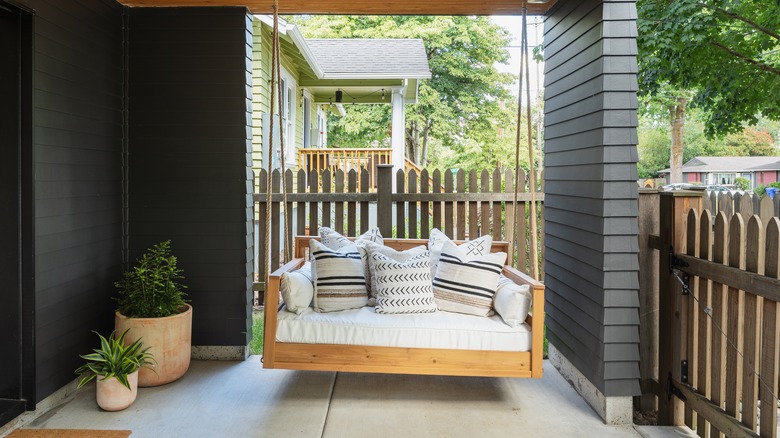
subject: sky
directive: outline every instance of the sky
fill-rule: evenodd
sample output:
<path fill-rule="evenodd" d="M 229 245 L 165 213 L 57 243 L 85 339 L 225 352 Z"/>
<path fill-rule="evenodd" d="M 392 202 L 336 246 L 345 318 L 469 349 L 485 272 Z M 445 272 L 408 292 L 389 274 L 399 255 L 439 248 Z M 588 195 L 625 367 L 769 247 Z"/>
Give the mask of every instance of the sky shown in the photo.
<path fill-rule="evenodd" d="M 508 65 L 500 64 L 495 65 L 500 71 L 511 73 L 515 75 L 519 74 L 521 55 L 521 28 L 522 20 L 521 16 L 491 16 L 491 21 L 496 24 L 501 26 L 508 30 L 512 36 L 512 41 L 509 48 L 510 58 Z M 528 16 L 528 25 L 529 56 L 532 56 L 532 48 L 540 44 L 542 40 L 543 24 L 541 16 Z M 538 94 L 539 89 L 543 87 L 543 71 L 544 67 L 543 63 L 538 63 L 532 59 L 530 65 L 530 73 L 531 97 L 533 102 Z M 516 96 L 518 91 L 518 84 L 516 81 L 511 88 L 512 94 Z M 524 84 L 524 91 L 526 88 L 526 84 Z"/>

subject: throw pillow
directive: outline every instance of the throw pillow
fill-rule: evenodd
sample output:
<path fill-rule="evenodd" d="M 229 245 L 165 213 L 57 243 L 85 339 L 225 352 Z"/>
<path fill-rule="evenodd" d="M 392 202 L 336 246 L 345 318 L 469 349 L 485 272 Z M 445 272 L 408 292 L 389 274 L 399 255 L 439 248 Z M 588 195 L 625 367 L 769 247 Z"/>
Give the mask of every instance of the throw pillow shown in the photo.
<path fill-rule="evenodd" d="M 435 277 L 436 271 L 444 243 L 449 242 L 454 245 L 454 242 L 441 231 L 435 228 L 431 231 L 427 248 L 431 251 L 431 276 Z M 461 251 L 462 256 L 477 256 L 490 254 L 492 243 L 492 236 L 485 235 L 457 246 Z"/>
<path fill-rule="evenodd" d="M 315 290 L 314 295 L 315 310 L 321 312 L 330 312 L 363 307 L 367 304 L 368 298 L 363 267 L 360 256 L 353 246 L 347 246 L 337 250 L 332 250 L 317 240 L 310 240 L 310 251 L 313 267 L 312 271 Z"/>
<path fill-rule="evenodd" d="M 484 316 L 488 316 L 492 310 L 493 298 L 496 292 L 498 280 L 506 259 L 506 253 L 501 252 L 475 256 L 465 255 L 453 242 L 444 242 L 441 255 L 433 282 L 433 290 L 437 305 L 440 310 Z"/>
<path fill-rule="evenodd" d="M 373 261 L 370 256 L 376 253 L 381 254 L 395 261 L 404 262 L 412 258 L 428 252 L 425 246 L 420 246 L 404 251 L 397 251 L 392 248 L 372 242 L 367 242 L 366 244 L 358 247 L 361 257 L 368 262 L 367 279 L 367 284 L 370 297 L 369 304 L 371 306 L 375 305 L 377 288 L 375 270 L 373 266 Z"/>
<path fill-rule="evenodd" d="M 334 250 L 338 250 L 346 246 L 353 245 L 359 245 L 366 242 L 373 242 L 383 245 L 383 238 L 378 228 L 371 229 L 359 236 L 353 241 L 334 230 L 328 227 L 320 227 L 319 234 L 321 242 L 327 247 Z"/>
<path fill-rule="evenodd" d="M 283 273 L 281 277 L 280 290 L 282 297 L 288 311 L 300 314 L 312 304 L 314 293 L 311 270 L 311 262 L 306 262 L 300 269 L 290 272 Z"/>
<path fill-rule="evenodd" d="M 379 314 L 431 313 L 437 311 L 431 284 L 430 271 L 430 258 L 428 250 L 405 261 L 398 261 L 378 252 L 371 253 L 371 262 L 375 271 L 376 288 L 377 294 L 375 311 Z"/>
<path fill-rule="evenodd" d="M 499 314 L 506 324 L 512 327 L 516 327 L 523 324 L 529 312 L 532 300 L 532 295 L 530 291 L 530 286 L 526 284 L 522 285 L 518 285 L 505 276 L 501 275 L 498 282 L 498 285 L 493 304 L 496 311 Z"/>

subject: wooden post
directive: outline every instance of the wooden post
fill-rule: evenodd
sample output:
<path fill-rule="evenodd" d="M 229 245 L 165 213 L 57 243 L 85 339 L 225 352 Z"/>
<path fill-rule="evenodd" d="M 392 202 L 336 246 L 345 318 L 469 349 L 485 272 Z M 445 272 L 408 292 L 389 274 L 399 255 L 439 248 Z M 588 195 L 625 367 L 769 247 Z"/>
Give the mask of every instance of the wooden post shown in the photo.
<path fill-rule="evenodd" d="M 638 406 L 641 411 L 656 411 L 656 395 L 646 390 L 650 381 L 658 381 L 658 266 L 658 252 L 649 246 L 649 235 L 658 235 L 659 229 L 659 217 L 656 213 L 659 208 L 659 191 L 652 189 L 639 189 L 639 272 L 640 352 L 640 379 L 642 383 L 643 393 L 640 397 Z"/>
<path fill-rule="evenodd" d="M 681 286 L 672 273 L 672 253 L 685 253 L 685 216 L 691 207 L 701 209 L 701 192 L 675 191 L 660 193 L 660 219 L 659 223 L 661 248 L 659 254 L 659 415 L 659 425 L 684 426 L 684 406 L 681 400 L 668 393 L 668 380 L 670 376 L 677 381 L 682 381 L 682 360 L 687 360 L 687 342 L 684 338 L 687 334 L 688 315 L 687 308 L 687 299 L 683 300 Z"/>
<path fill-rule="evenodd" d="M 392 236 L 392 177 L 393 165 L 389 164 L 378 165 L 377 200 L 377 225 L 382 235 L 388 237 Z"/>

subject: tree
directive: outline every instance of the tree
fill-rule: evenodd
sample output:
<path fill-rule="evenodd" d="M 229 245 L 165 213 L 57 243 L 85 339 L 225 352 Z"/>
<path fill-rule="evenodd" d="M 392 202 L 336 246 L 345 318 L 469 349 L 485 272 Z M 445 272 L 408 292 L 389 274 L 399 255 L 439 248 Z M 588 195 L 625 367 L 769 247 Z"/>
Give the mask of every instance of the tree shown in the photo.
<path fill-rule="evenodd" d="M 395 16 L 303 16 L 291 18 L 308 38 L 421 38 L 424 43 L 432 75 L 432 79 L 420 82 L 418 103 L 407 107 L 406 140 L 406 156 L 413 162 L 424 165 L 428 162 L 428 150 L 434 141 L 438 146 L 452 149 L 456 155 L 467 153 L 475 142 L 487 150 L 500 150 L 503 146 L 499 133 L 502 128 L 513 125 L 513 114 L 500 103 L 511 99 L 506 87 L 513 82 L 512 75 L 500 73 L 495 67 L 496 62 L 505 62 L 509 59 L 506 47 L 509 43 L 509 33 L 499 26 L 492 24 L 487 17 Z M 389 123 L 389 107 L 378 105 L 373 108 L 349 105 L 347 109 L 347 116 L 330 127 L 329 140 L 341 142 L 341 146 L 364 147 L 374 141 L 385 139 Z"/>
<path fill-rule="evenodd" d="M 780 23 L 780 3 L 757 0 L 637 0 L 638 22 L 639 76 L 640 92 L 655 97 L 668 86 L 694 92 L 689 104 L 702 110 L 706 135 L 711 138 L 741 131 L 745 123 L 752 125 L 757 123 L 759 115 L 775 120 L 780 119 Z"/>
<path fill-rule="evenodd" d="M 780 24 L 780 2 L 717 0 L 638 0 L 638 31 L 639 93 L 648 101 L 659 100 L 668 110 L 672 136 L 671 159 L 671 182 L 682 182 L 683 133 L 686 108 L 692 107 L 701 109 L 706 137 L 713 138 L 740 132 L 745 123 L 755 125 L 760 115 L 773 119 L 780 119 L 780 35 L 777 30 Z"/>

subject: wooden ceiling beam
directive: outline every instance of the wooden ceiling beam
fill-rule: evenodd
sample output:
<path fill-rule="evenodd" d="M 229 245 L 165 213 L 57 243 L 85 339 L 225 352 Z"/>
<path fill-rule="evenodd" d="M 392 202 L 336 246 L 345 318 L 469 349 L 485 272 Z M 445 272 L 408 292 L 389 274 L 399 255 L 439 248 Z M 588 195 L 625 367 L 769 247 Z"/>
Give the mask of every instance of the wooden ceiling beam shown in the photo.
<path fill-rule="evenodd" d="M 522 2 L 517 0 L 396 0 L 392 2 L 384 2 L 373 0 L 278 0 L 279 14 L 368 15 L 522 15 Z M 245 6 L 254 14 L 271 14 L 273 0 L 117 0 L 124 5 L 134 7 L 180 7 L 203 6 Z M 544 14 L 557 0 L 551 0 L 544 3 L 527 3 L 528 13 L 534 15 Z"/>

